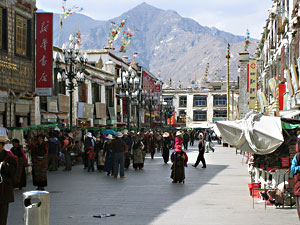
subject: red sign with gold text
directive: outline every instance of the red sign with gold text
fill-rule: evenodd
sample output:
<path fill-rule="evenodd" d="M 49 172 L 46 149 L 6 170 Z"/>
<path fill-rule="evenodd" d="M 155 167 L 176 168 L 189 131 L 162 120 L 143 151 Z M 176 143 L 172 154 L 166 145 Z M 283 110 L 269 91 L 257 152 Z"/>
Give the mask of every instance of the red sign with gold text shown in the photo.
<path fill-rule="evenodd" d="M 53 67 L 52 56 L 53 48 L 52 50 L 53 44 L 53 13 L 36 13 L 36 93 L 41 96 L 52 96 L 52 73 Z"/>

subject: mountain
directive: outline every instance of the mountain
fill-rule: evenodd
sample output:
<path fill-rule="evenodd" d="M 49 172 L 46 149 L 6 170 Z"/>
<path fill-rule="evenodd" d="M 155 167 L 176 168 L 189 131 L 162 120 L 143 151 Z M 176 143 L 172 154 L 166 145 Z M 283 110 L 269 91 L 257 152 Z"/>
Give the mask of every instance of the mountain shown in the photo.
<path fill-rule="evenodd" d="M 106 21 L 93 20 L 92 18 L 79 14 L 74 14 L 63 21 L 63 30 L 59 29 L 59 15 L 54 15 L 54 43 L 57 45 L 60 41 L 60 45 L 67 40 L 70 34 L 77 30 L 81 31 L 83 42 L 82 49 L 100 49 L 106 46 L 109 34 L 111 22 L 120 23 L 123 19 L 127 19 L 125 29 L 129 28 L 135 32 L 126 54 L 130 59 L 135 51 L 138 53 L 137 62 L 147 68 L 156 75 L 159 73 L 164 81 L 170 78 L 175 82 L 180 80 L 183 84 L 188 85 L 192 79 L 200 80 L 204 74 L 208 63 L 209 63 L 208 80 L 217 80 L 224 79 L 226 74 L 226 53 L 227 43 L 231 43 L 230 75 L 232 80 L 236 79 L 238 66 L 238 53 L 243 50 L 243 45 L 244 37 L 235 35 L 213 28 L 202 26 L 197 22 L 191 19 L 182 17 L 175 11 L 159 9 L 145 3 L 143 3 L 116 18 Z M 114 44 L 116 55 L 121 44 L 120 37 Z M 255 45 L 251 43 L 249 51 L 254 53 Z"/>

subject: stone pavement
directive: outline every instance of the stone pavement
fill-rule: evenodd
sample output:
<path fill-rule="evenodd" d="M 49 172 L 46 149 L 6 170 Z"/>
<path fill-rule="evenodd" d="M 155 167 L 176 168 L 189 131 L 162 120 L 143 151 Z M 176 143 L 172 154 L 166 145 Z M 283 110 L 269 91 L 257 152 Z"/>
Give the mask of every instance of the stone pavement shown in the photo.
<path fill-rule="evenodd" d="M 197 155 L 196 147 L 188 151 L 189 165 L 186 171 L 186 184 L 172 184 L 170 178 L 170 163 L 165 165 L 158 152 L 154 160 L 147 157 L 144 171 L 134 171 L 130 169 L 125 174 L 127 179 L 115 179 L 99 172 L 89 173 L 80 166 L 73 167 L 72 172 L 64 172 L 60 171 L 48 173 L 48 190 L 51 194 L 50 225 L 94 225 L 98 224 L 111 225 L 192 225 L 196 224 L 217 225 L 294 225 L 299 224 L 295 209 L 277 209 L 273 206 L 268 206 L 265 211 L 263 203 L 256 203 L 254 210 L 247 185 L 250 179 L 247 170 L 247 166 L 242 163 L 242 157 L 235 154 L 235 150 L 218 146 L 214 153 L 204 154 L 208 165 L 206 169 L 201 169 L 201 163 L 197 169 L 190 166 L 195 162 Z M 26 189 L 15 193 L 15 203 L 10 205 L 8 225 L 22 225 L 22 191 L 34 190 L 30 177 Z M 91 217 L 102 213 L 115 213 L 117 216 L 101 219 Z"/>

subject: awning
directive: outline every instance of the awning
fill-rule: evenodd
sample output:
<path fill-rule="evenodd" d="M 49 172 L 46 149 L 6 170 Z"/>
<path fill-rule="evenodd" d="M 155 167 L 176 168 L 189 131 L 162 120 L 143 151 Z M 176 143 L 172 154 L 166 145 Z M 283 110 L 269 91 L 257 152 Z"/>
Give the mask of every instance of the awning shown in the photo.
<path fill-rule="evenodd" d="M 300 110 L 296 110 L 294 111 L 289 111 L 285 114 L 284 112 L 286 111 L 281 111 L 280 113 L 284 115 L 281 117 L 285 118 L 293 118 L 299 115 L 300 115 Z"/>
<path fill-rule="evenodd" d="M 223 141 L 243 151 L 248 152 L 252 152 L 256 154 L 261 155 L 269 154 L 275 151 L 284 141 L 282 133 L 281 117 L 276 117 L 266 116 L 252 112 L 249 112 L 244 119 L 235 121 L 223 121 L 217 122 L 217 126 L 221 133 Z"/>
<path fill-rule="evenodd" d="M 202 123 L 196 124 L 192 124 L 191 128 L 199 128 L 200 130 L 200 128 L 204 129 L 213 128 L 214 126 L 214 124 L 206 122 Z"/>

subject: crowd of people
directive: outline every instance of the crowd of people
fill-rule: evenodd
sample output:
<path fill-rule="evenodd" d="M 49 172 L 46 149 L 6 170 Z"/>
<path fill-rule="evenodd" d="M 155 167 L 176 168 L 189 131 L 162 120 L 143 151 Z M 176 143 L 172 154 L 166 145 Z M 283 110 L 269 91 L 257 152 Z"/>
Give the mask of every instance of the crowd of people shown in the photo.
<path fill-rule="evenodd" d="M 194 130 L 175 131 L 171 132 L 153 131 L 148 131 L 142 130 L 138 132 L 125 130 L 122 132 L 100 133 L 102 132 L 84 132 L 80 130 L 62 131 L 56 127 L 55 129 L 46 131 L 38 135 L 29 132 L 26 138 L 26 153 L 18 138 L 11 141 L 12 145 L 10 149 L 6 149 L 6 145 L 8 141 L 7 136 L 0 136 L 0 224 L 6 224 L 8 208 L 8 204 L 13 201 L 13 190 L 26 187 L 26 167 L 31 166 L 31 170 L 33 185 L 37 187 L 37 190 L 44 190 L 47 185 L 47 173 L 63 167 L 63 171 L 71 171 L 74 164 L 82 164 L 84 169 L 88 172 L 100 171 L 116 178 L 125 178 L 125 171 L 132 165 L 135 171 L 143 170 L 146 154 L 149 153 L 152 160 L 158 152 L 162 155 L 165 165 L 171 159 L 172 164 L 171 171 L 172 183 L 184 183 L 185 175 L 184 169 L 187 165 L 188 158 L 186 152 L 190 146 L 194 146 L 195 139 L 199 139 L 199 154 L 196 163 L 192 166 L 197 167 L 201 160 L 204 169 L 206 165 L 204 157 L 204 151 L 214 150 L 211 145 L 211 141 L 212 137 L 211 132 L 206 131 L 202 132 Z M 171 154 L 169 150 L 174 150 Z"/>

